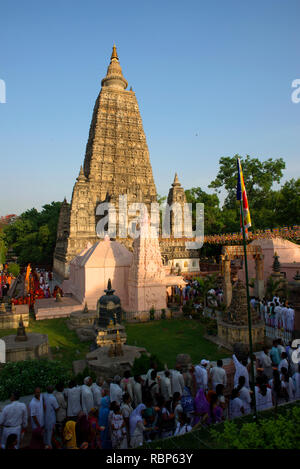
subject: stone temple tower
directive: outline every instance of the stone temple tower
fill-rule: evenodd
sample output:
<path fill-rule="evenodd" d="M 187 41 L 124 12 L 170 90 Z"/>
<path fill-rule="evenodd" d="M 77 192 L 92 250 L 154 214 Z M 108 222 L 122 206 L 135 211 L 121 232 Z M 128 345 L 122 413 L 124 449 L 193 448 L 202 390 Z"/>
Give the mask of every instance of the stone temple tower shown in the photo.
<path fill-rule="evenodd" d="M 108 200 L 118 208 L 119 195 L 127 195 L 127 203 L 144 202 L 150 210 L 150 204 L 157 201 L 157 195 L 150 162 L 149 154 L 138 105 L 135 93 L 131 90 L 126 90 L 128 84 L 123 75 L 115 45 L 114 45 L 106 76 L 101 83 L 102 87 L 95 104 L 88 139 L 83 167 L 81 168 L 73 189 L 72 199 L 70 204 L 64 201 L 61 211 L 58 226 L 57 241 L 54 256 L 54 271 L 62 278 L 68 278 L 68 266 L 73 257 L 83 250 L 89 242 L 93 244 L 99 240 L 96 234 L 96 225 L 100 218 L 96 214 L 97 204 Z"/>
<path fill-rule="evenodd" d="M 170 211 L 170 233 L 172 236 L 176 235 L 176 227 L 184 231 L 184 223 L 186 226 L 187 231 L 192 229 L 191 220 L 187 218 L 186 214 L 184 210 L 184 204 L 186 204 L 186 198 L 184 189 L 181 185 L 179 181 L 177 173 L 175 173 L 175 177 L 168 194 L 167 202 L 169 207 L 174 206 L 174 210 Z M 177 215 L 179 215 L 179 220 L 177 219 Z"/>

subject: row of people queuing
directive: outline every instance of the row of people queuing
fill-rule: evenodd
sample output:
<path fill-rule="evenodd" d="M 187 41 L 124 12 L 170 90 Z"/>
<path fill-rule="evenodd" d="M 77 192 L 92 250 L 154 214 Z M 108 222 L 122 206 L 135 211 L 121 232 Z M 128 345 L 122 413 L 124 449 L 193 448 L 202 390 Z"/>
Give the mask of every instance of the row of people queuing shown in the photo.
<path fill-rule="evenodd" d="M 295 311 L 293 305 L 288 302 L 285 298 L 281 298 L 275 295 L 272 300 L 273 301 L 269 301 L 265 298 L 261 300 L 257 297 L 253 297 L 250 301 L 252 305 L 260 314 L 261 319 L 263 320 L 267 326 L 290 332 L 294 331 L 294 327 Z"/>
<path fill-rule="evenodd" d="M 123 378 L 116 375 L 112 381 L 99 378 L 95 382 L 89 377 L 85 378 L 83 385 L 77 385 L 71 381 L 66 389 L 62 383 L 57 384 L 55 390 L 50 385 L 45 394 L 37 387 L 28 408 L 19 401 L 18 392 L 13 393 L 10 404 L 5 407 L 0 415 L 0 424 L 3 428 L 1 444 L 3 448 L 19 448 L 21 439 L 27 425 L 29 415 L 32 432 L 29 448 L 57 448 L 122 449 L 139 447 L 148 441 L 184 434 L 202 426 L 207 426 L 250 413 L 253 406 L 253 400 L 249 382 L 249 360 L 240 361 L 233 355 L 235 370 L 233 388 L 228 396 L 224 394 L 228 378 L 221 359 L 212 367 L 208 360 L 203 359 L 200 364 L 183 373 L 179 369 L 168 370 L 158 373 L 154 365 L 146 375 L 132 377 L 129 371 L 125 372 Z M 282 350 L 280 342 L 275 342 L 271 351 L 265 349 L 257 358 L 255 395 L 257 410 L 263 410 L 279 404 L 300 398 L 300 366 L 292 365 L 288 348 Z"/>

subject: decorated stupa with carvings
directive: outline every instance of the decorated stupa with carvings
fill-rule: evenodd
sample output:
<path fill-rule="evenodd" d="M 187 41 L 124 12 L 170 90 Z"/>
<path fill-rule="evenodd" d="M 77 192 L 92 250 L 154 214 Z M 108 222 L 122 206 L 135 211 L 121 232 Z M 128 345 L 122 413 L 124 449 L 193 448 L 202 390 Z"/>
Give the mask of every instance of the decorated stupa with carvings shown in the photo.
<path fill-rule="evenodd" d="M 244 283 L 240 280 L 238 280 L 235 285 L 233 289 L 232 298 L 230 306 L 227 311 L 223 313 L 223 321 L 238 325 L 248 325 L 248 313 L 247 298 L 246 287 Z M 260 321 L 260 317 L 256 309 L 250 304 L 251 319 L 252 325 Z"/>

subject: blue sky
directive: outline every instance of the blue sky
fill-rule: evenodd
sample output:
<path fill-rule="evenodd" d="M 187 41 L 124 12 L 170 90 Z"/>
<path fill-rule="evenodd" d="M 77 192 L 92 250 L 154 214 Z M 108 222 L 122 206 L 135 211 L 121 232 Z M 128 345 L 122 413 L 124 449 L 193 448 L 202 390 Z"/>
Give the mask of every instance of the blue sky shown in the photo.
<path fill-rule="evenodd" d="M 262 159 L 283 157 L 288 165 L 283 180 L 300 176 L 300 105 L 291 102 L 292 81 L 300 77 L 299 42 L 300 1 L 259 0 L 165 1 L 148 0 L 113 2 L 90 0 L 15 1 L 2 0 L 0 14 L 0 78 L 6 82 L 6 104 L 0 104 L 1 199 L 0 214 L 19 213 L 34 206 L 40 209 L 43 204 L 66 197 L 70 200 L 74 182 L 83 161 L 93 107 L 109 62 L 113 42 L 116 43 L 124 75 L 136 93 L 147 139 L 158 194 L 166 194 L 177 170 L 183 187 L 201 186 L 204 190 L 217 173 L 219 157 L 237 154 L 255 156 Z"/>

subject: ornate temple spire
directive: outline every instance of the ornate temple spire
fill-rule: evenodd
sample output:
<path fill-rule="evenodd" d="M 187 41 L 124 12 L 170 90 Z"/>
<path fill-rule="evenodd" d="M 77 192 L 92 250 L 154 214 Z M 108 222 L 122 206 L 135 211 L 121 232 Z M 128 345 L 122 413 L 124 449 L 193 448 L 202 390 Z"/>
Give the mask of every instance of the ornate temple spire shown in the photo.
<path fill-rule="evenodd" d="M 116 46 L 114 43 L 113 48 L 113 49 L 111 57 L 111 63 L 113 59 L 117 59 L 115 60 L 119 61 L 118 55 L 117 53 Z"/>
<path fill-rule="evenodd" d="M 179 181 L 177 173 L 175 173 L 175 175 L 174 180 L 172 185 L 173 187 L 175 186 L 179 186 L 181 185 Z"/>
<path fill-rule="evenodd" d="M 79 174 L 77 178 L 77 181 L 81 182 L 84 181 L 84 182 L 86 181 L 86 177 L 85 177 L 82 165 L 81 165 Z"/>
<path fill-rule="evenodd" d="M 106 76 L 101 83 L 102 87 L 108 87 L 114 89 L 120 90 L 124 90 L 127 88 L 128 84 L 122 73 L 122 70 L 120 65 L 116 47 L 114 43 L 109 67 L 108 67 Z"/>

